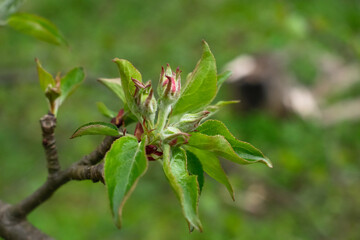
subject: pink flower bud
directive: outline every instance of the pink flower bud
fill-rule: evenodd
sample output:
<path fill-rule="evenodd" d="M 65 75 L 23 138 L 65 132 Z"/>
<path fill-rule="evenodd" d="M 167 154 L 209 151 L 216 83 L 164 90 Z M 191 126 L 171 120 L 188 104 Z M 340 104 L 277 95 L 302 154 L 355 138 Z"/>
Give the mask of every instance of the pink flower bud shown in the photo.
<path fill-rule="evenodd" d="M 167 65 L 166 72 L 163 67 L 160 76 L 158 91 L 159 95 L 165 99 L 168 100 L 176 100 L 179 98 L 181 90 L 181 78 L 180 76 L 181 72 L 178 67 L 175 72 L 172 71 L 169 65 L 168 63 Z"/>

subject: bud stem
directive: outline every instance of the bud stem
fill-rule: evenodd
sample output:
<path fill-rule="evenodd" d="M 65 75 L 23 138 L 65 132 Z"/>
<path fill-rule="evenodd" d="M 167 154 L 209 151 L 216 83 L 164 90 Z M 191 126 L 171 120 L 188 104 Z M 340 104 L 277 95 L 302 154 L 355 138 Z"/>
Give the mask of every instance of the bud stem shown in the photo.
<path fill-rule="evenodd" d="M 171 105 L 162 105 L 159 110 L 157 122 L 157 129 L 160 133 L 165 127 L 168 119 L 168 117 L 170 113 L 172 108 Z"/>

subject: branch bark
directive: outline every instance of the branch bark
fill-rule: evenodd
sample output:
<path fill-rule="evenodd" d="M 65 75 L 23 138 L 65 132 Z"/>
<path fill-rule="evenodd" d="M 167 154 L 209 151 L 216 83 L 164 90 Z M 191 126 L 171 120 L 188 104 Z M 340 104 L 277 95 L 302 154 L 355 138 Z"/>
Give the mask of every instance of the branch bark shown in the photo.
<path fill-rule="evenodd" d="M 0 237 L 3 237 L 4 239 L 17 240 L 24 240 L 22 239 L 29 240 L 34 239 L 45 240 L 49 240 L 53 239 L 35 227 L 25 219 L 22 219 L 14 221 L 8 214 L 8 210 L 11 205 L 4 203 L 0 201 Z"/>
<path fill-rule="evenodd" d="M 40 121 L 42 132 L 43 139 L 42 143 L 44 148 L 47 162 L 47 167 L 49 175 L 54 174 L 60 170 L 61 168 L 58 159 L 55 136 L 54 135 L 54 131 L 56 127 L 56 117 L 53 115 L 49 113 L 44 116 L 40 119 Z"/>
<path fill-rule="evenodd" d="M 45 201 L 49 199 L 57 189 L 71 180 L 92 180 L 94 183 L 100 181 L 104 183 L 103 170 L 103 163 L 98 164 L 103 158 L 113 142 L 118 137 L 106 137 L 100 145 L 92 152 L 73 164 L 65 170 L 61 170 L 58 158 L 55 142 L 54 131 L 56 124 L 56 119 L 53 115 L 47 114 L 40 121 L 43 134 L 43 144 L 47 161 L 49 175 L 45 183 L 29 196 L 17 204 L 12 205 L 4 203 L 0 201 L 0 237 L 7 239 L 52 239 L 29 223 L 26 219 L 26 216 Z"/>
<path fill-rule="evenodd" d="M 100 181 L 105 184 L 104 175 L 104 163 L 99 163 L 99 164 L 92 166 L 90 166 L 80 165 L 74 168 L 70 168 L 69 171 L 69 177 L 73 180 L 84 180 L 88 179 L 94 181 L 92 182 L 96 182 Z"/>

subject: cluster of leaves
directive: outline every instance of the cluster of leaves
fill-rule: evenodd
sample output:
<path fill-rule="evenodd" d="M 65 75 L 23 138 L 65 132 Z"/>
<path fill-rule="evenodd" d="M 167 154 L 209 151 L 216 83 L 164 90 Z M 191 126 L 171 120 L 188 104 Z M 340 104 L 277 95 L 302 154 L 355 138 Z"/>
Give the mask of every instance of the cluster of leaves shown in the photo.
<path fill-rule="evenodd" d="M 39 60 L 35 59 L 37 66 L 38 76 L 41 88 L 44 92 L 49 104 L 49 110 L 52 114 L 56 116 L 59 108 L 66 98 L 74 92 L 77 87 L 81 84 L 84 79 L 85 75 L 82 67 L 77 67 L 71 70 L 63 77 L 60 76 L 60 73 L 57 74 L 55 78 L 43 68 Z"/>
<path fill-rule="evenodd" d="M 124 108 L 117 113 L 109 109 L 102 103 L 97 104 L 99 109 L 104 115 L 112 118 L 111 123 L 99 122 L 85 124 L 76 130 L 72 137 L 93 134 L 119 136 L 105 156 L 105 167 L 104 174 L 111 208 L 116 225 L 121 226 L 122 209 L 141 176 L 145 174 L 149 161 L 156 161 L 162 164 L 165 175 L 179 200 L 190 229 L 203 230 L 198 215 L 198 202 L 204 182 L 204 172 L 219 182 L 225 185 L 234 200 L 233 189 L 218 159 L 223 158 L 239 164 L 249 164 L 259 162 L 271 167 L 271 162 L 257 149 L 248 143 L 240 141 L 233 136 L 222 122 L 215 120 L 203 121 L 224 106 L 238 101 L 222 101 L 212 105 L 211 104 L 222 84 L 229 76 L 228 72 L 217 75 L 215 58 L 211 52 L 207 43 L 203 41 L 203 53 L 194 70 L 187 75 L 185 86 L 181 88 L 180 70 L 172 71 L 169 64 L 166 69 L 162 68 L 157 90 L 158 95 L 156 100 L 151 81 L 143 83 L 141 74 L 129 61 L 117 58 L 113 60 L 118 66 L 120 78 L 114 79 L 98 79 L 102 83 L 115 93 L 124 104 Z M 134 122 L 138 122 L 133 135 L 126 132 L 126 126 Z"/>
<path fill-rule="evenodd" d="M 8 26 L 15 30 L 27 35 L 31 36 L 43 41 L 56 45 L 61 45 L 66 46 L 68 45 L 65 39 L 61 33 L 55 25 L 48 20 L 42 17 L 33 14 L 25 13 L 17 13 L 18 9 L 25 0 L 5 0 L 0 3 L 0 26 Z"/>

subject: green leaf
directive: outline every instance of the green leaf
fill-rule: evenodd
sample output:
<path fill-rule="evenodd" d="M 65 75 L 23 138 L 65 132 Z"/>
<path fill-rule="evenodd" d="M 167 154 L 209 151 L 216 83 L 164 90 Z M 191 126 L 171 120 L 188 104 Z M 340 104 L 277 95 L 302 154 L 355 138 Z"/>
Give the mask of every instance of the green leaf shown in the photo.
<path fill-rule="evenodd" d="M 103 102 L 97 102 L 97 107 L 99 112 L 106 117 L 112 118 L 116 117 L 117 113 L 114 111 L 108 108 L 107 107 Z"/>
<path fill-rule="evenodd" d="M 210 151 L 216 154 L 216 155 L 224 158 L 239 164 L 249 164 L 253 163 L 260 162 L 264 163 L 271 167 L 271 162 L 262 156 L 256 156 L 252 155 L 247 152 L 245 153 L 240 151 L 236 152 L 234 150 L 230 144 L 225 138 L 224 136 L 218 135 L 211 136 L 203 134 L 199 132 L 192 132 L 189 140 L 188 145 L 204 150 Z"/>
<path fill-rule="evenodd" d="M 231 71 L 226 71 L 218 75 L 217 76 L 217 92 L 218 92 L 222 85 L 231 75 L 232 74 Z"/>
<path fill-rule="evenodd" d="M 205 110 L 210 112 L 210 114 L 206 117 L 208 118 L 216 113 L 223 107 L 231 104 L 235 104 L 241 102 L 238 100 L 233 100 L 231 101 L 220 101 L 215 104 L 216 105 L 211 105 L 206 107 Z"/>
<path fill-rule="evenodd" d="M 61 80 L 60 83 L 61 95 L 59 98 L 59 105 L 60 105 L 64 102 L 67 97 L 71 95 L 82 82 L 84 80 L 85 76 L 85 75 L 84 71 L 82 67 L 77 67 L 68 72 Z"/>
<path fill-rule="evenodd" d="M 188 160 L 189 159 L 191 155 L 188 153 L 192 153 L 192 155 L 200 161 L 204 170 L 209 176 L 213 178 L 217 181 L 225 185 L 225 186 L 229 192 L 232 199 L 235 200 L 234 198 L 234 194 L 233 189 L 230 182 L 229 182 L 228 178 L 221 165 L 219 160 L 215 154 L 209 151 L 199 149 L 187 146 L 186 149 L 190 151 L 187 151 Z"/>
<path fill-rule="evenodd" d="M 118 129 L 115 125 L 109 123 L 103 122 L 91 122 L 81 126 L 77 129 L 75 131 L 71 137 L 71 139 L 77 137 L 79 137 L 85 135 L 103 135 L 114 136 L 118 136 L 120 135 Z"/>
<path fill-rule="evenodd" d="M 181 94 L 180 98 L 176 104 L 173 110 L 173 116 L 183 113 L 188 112 L 194 112 L 202 108 L 211 103 L 216 95 L 217 87 L 217 81 L 216 64 L 215 59 L 207 43 L 203 40 L 203 52 L 202 56 L 192 73 L 188 77 L 186 81 L 185 86 Z"/>
<path fill-rule="evenodd" d="M 66 41 L 60 32 L 55 25 L 48 20 L 39 16 L 34 15 L 26 13 L 17 13 L 10 16 L 7 21 L 7 24 L 14 29 L 25 34 L 32 36 L 38 39 L 52 44 L 59 45 L 67 45 Z"/>
<path fill-rule="evenodd" d="M 219 121 L 215 120 L 209 120 L 201 124 L 197 129 L 198 133 L 206 134 L 206 135 L 215 137 L 219 135 L 223 136 L 231 146 L 238 156 L 250 163 L 259 161 L 265 164 L 270 167 L 272 167 L 272 163 L 268 158 L 264 156 L 262 152 L 250 144 L 239 140 L 234 137 L 223 123 Z"/>
<path fill-rule="evenodd" d="M 39 60 L 37 59 L 35 59 L 37 66 L 38 76 L 40 84 L 41 89 L 45 92 L 49 86 L 51 88 L 55 86 L 55 81 L 52 75 L 45 70 L 42 66 Z"/>
<path fill-rule="evenodd" d="M 121 82 L 125 96 L 126 102 L 131 112 L 141 121 L 141 116 L 138 111 L 133 97 L 135 89 L 135 86 L 132 80 L 132 78 L 133 78 L 141 82 L 142 78 L 140 73 L 129 61 L 122 59 L 115 58 L 113 61 L 117 64 L 119 70 Z"/>
<path fill-rule="evenodd" d="M 164 172 L 169 182 L 177 196 L 181 204 L 183 211 L 183 213 L 189 225 L 189 229 L 195 228 L 200 231 L 202 231 L 202 227 L 198 215 L 198 210 L 199 188 L 197 178 L 197 176 L 193 175 L 189 175 L 186 167 L 187 163 L 186 154 L 184 150 L 180 148 L 176 148 L 171 151 L 168 144 L 164 145 L 163 166 Z"/>
<path fill-rule="evenodd" d="M 104 160 L 105 164 L 104 172 L 105 174 L 105 180 L 108 191 L 108 198 L 109 196 L 111 210 L 117 227 L 120 228 L 121 224 L 122 210 L 125 203 L 134 189 L 139 179 L 146 171 L 148 163 L 145 153 L 145 142 L 144 138 L 139 144 L 135 137 L 128 136 L 124 136 L 114 142 L 111 148 L 107 153 Z"/>
<path fill-rule="evenodd" d="M 202 190 L 204 183 L 204 171 L 201 163 L 197 157 L 192 153 L 188 151 L 186 152 L 187 160 L 187 168 L 190 175 L 196 175 L 199 186 L 200 194 L 202 191 Z"/>
<path fill-rule="evenodd" d="M 99 78 L 98 81 L 104 85 L 109 89 L 115 93 L 122 101 L 123 103 L 127 103 L 126 102 L 125 94 L 122 87 L 120 78 L 111 78 L 113 79 L 105 78 Z"/>

